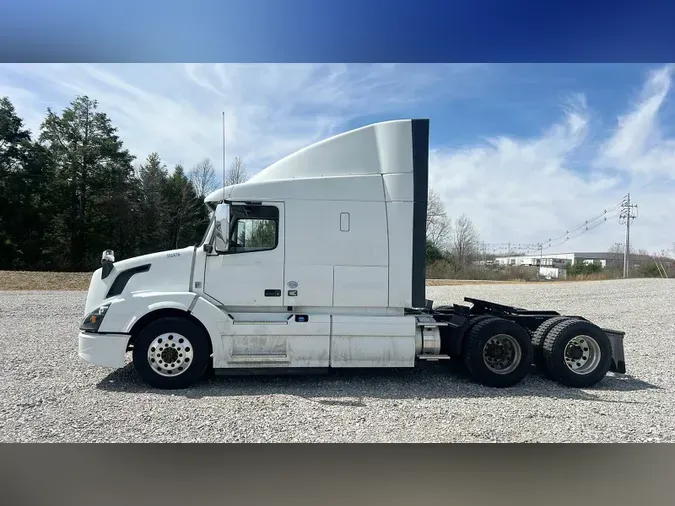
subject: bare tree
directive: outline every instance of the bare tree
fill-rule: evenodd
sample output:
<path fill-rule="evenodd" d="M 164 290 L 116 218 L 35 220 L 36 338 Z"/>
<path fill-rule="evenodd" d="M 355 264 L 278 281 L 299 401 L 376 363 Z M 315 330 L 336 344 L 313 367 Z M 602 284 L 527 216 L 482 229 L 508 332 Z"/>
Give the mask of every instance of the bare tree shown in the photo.
<path fill-rule="evenodd" d="M 615 243 L 608 249 L 608 253 L 617 254 L 622 254 L 624 253 L 624 249 L 623 244 L 619 243 Z"/>
<path fill-rule="evenodd" d="M 426 226 L 426 238 L 435 247 L 440 249 L 446 246 L 452 229 L 451 222 L 448 218 L 443 204 L 438 193 L 434 190 L 430 189 L 428 195 L 428 200 Z"/>
<path fill-rule="evenodd" d="M 452 260 L 456 270 L 459 271 L 466 267 L 472 256 L 477 255 L 479 236 L 472 222 L 467 216 L 463 214 L 456 221 L 451 241 L 451 247 L 450 251 Z"/>
<path fill-rule="evenodd" d="M 225 176 L 224 186 L 228 186 L 245 182 L 248 179 L 243 161 L 240 157 L 235 157 L 230 167 Z"/>
<path fill-rule="evenodd" d="M 200 162 L 190 171 L 189 176 L 190 181 L 192 184 L 198 197 L 203 197 L 214 191 L 217 187 L 217 182 L 213 165 L 211 163 L 210 159 L 206 158 Z"/>
<path fill-rule="evenodd" d="M 608 250 L 607 267 L 614 268 L 619 268 L 623 265 L 624 249 L 624 244 L 620 243 L 613 243 L 611 247 Z"/>

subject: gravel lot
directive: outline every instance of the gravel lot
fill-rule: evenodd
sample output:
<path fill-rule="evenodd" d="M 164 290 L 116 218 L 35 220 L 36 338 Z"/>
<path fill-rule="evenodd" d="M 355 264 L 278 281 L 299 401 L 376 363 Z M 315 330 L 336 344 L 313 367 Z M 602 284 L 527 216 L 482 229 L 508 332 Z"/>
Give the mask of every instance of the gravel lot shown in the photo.
<path fill-rule="evenodd" d="M 627 331 L 625 343 L 628 377 L 610 376 L 592 390 L 565 389 L 535 374 L 515 388 L 497 391 L 476 385 L 446 367 L 430 365 L 416 371 L 342 372 L 326 376 L 213 378 L 190 390 L 170 393 L 147 390 L 130 365 L 117 371 L 91 366 L 77 357 L 77 329 L 86 295 L 82 292 L 0 292 L 0 340 L 6 347 L 0 358 L 0 441 L 11 442 L 437 442 L 675 442 L 675 281 L 655 279 L 570 283 L 428 287 L 426 295 L 437 303 L 461 302 L 465 295 L 531 308 L 552 309 L 588 317 L 598 324 Z"/>

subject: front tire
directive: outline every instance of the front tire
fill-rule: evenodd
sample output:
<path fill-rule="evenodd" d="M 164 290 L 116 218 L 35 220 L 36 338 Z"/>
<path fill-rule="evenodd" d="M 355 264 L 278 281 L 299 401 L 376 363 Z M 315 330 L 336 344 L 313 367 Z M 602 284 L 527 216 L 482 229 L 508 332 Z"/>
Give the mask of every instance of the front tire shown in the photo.
<path fill-rule="evenodd" d="M 155 388 L 162 389 L 181 389 L 189 387 L 202 378 L 207 368 L 210 358 L 210 347 L 209 338 L 202 329 L 186 318 L 171 317 L 157 320 L 146 326 L 139 334 L 134 344 L 133 353 L 133 360 L 134 366 L 144 382 Z"/>
<path fill-rule="evenodd" d="M 525 378 L 529 372 L 532 362 L 532 345 L 529 333 L 519 325 L 511 321 L 499 318 L 486 318 L 472 326 L 466 338 L 464 357 L 465 366 L 475 381 L 485 386 L 503 388 L 514 386 Z"/>
<path fill-rule="evenodd" d="M 611 365 L 612 357 L 611 343 L 603 330 L 590 322 L 582 320 L 568 320 L 557 324 L 548 334 L 543 344 L 544 371 L 549 378 L 566 386 L 580 388 L 593 386 L 604 378 Z"/>

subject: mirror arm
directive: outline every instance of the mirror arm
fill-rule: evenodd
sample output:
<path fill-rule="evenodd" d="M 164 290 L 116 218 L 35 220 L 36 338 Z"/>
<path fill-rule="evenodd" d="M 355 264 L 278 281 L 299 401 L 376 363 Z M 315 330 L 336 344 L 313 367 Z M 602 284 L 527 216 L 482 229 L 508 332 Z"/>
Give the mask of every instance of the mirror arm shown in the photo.
<path fill-rule="evenodd" d="M 216 207 L 215 216 L 215 226 L 213 234 L 213 241 L 212 239 L 213 249 L 218 253 L 225 253 L 229 248 L 230 243 L 229 236 L 231 225 L 231 216 L 230 209 L 228 204 L 220 204 Z"/>

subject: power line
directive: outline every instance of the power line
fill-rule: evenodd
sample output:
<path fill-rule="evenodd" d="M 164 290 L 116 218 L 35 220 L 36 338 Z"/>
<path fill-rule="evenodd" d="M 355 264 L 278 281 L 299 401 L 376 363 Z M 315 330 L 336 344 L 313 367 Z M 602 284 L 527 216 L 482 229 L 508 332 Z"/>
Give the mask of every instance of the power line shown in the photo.
<path fill-rule="evenodd" d="M 568 241 L 578 237 L 604 223 L 610 218 L 617 217 L 625 200 L 625 196 L 620 202 L 606 209 L 601 213 L 590 219 L 586 220 L 567 230 L 562 234 L 548 239 L 539 243 L 541 249 L 546 249 L 561 245 Z"/>
<path fill-rule="evenodd" d="M 619 216 L 619 210 L 617 209 L 602 217 L 602 219 L 593 222 L 589 221 L 582 229 L 576 228 L 573 232 L 560 236 L 558 240 L 550 240 L 544 243 L 540 243 L 540 248 L 541 250 L 559 246 L 571 240 L 575 239 L 588 232 L 597 228 L 607 222 L 611 218 Z"/>
<path fill-rule="evenodd" d="M 601 213 L 597 215 L 590 219 L 586 220 L 567 230 L 566 232 L 555 237 L 549 238 L 548 241 L 543 241 L 542 243 L 550 242 L 554 242 L 562 238 L 571 233 L 573 233 L 588 226 L 599 220 L 606 221 L 606 218 L 612 216 L 622 205 L 625 199 L 624 196 L 624 200 L 606 209 Z"/>
<path fill-rule="evenodd" d="M 619 202 L 603 210 L 603 212 L 568 229 L 562 234 L 548 238 L 547 240 L 532 244 L 496 243 L 498 244 L 483 243 L 483 248 L 491 247 L 493 253 L 497 251 L 505 251 L 509 254 L 516 252 L 526 254 L 531 254 L 536 252 L 542 254 L 544 250 L 557 247 L 586 233 L 600 226 L 609 220 L 618 217 L 621 219 L 627 213 L 626 209 L 637 208 L 637 206 L 625 207 L 630 205 L 630 195 L 628 194 Z"/>

